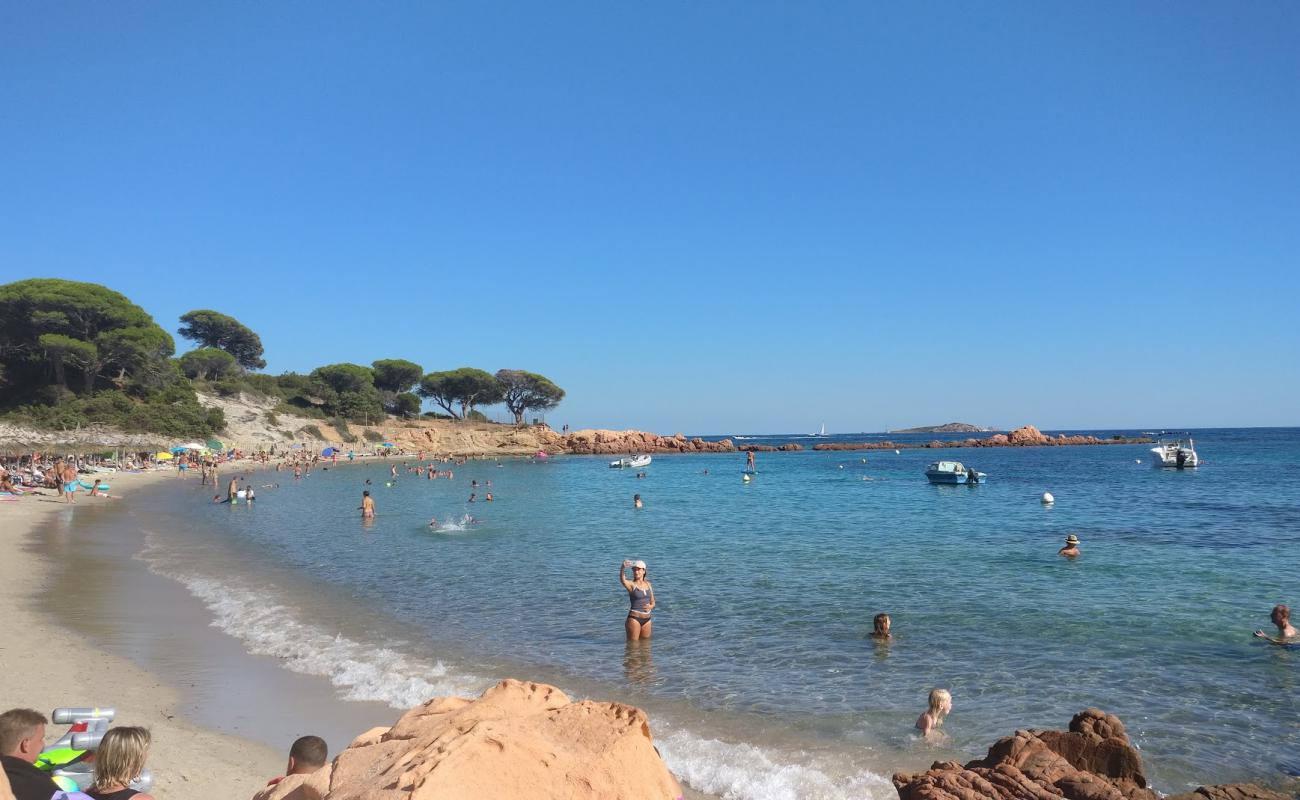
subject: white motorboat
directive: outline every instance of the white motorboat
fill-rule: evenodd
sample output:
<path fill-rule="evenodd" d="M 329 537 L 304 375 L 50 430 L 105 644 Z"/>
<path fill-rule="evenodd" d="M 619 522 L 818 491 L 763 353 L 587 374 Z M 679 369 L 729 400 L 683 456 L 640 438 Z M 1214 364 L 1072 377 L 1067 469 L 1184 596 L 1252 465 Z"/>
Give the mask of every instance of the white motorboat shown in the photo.
<path fill-rule="evenodd" d="M 930 464 L 927 468 L 925 473 L 930 482 L 934 484 L 966 484 L 973 485 L 983 482 L 987 475 L 965 467 L 961 462 L 953 461 L 938 461 Z"/>
<path fill-rule="evenodd" d="M 1169 438 L 1172 432 L 1162 432 L 1156 446 L 1151 449 L 1153 455 L 1152 464 L 1158 468 L 1173 468 L 1177 469 L 1194 468 L 1198 466 L 1199 459 L 1194 447 L 1194 443 L 1189 434 L 1183 434 L 1189 438 Z"/>
<path fill-rule="evenodd" d="M 650 465 L 652 461 L 651 455 L 632 455 L 609 463 L 610 468 L 640 468 Z"/>

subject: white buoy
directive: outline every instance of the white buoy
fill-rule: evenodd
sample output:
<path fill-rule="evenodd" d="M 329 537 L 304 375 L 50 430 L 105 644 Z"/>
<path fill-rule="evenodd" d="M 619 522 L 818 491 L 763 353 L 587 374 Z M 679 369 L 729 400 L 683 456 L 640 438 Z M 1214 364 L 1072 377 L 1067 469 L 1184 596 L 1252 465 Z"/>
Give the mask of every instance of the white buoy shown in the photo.
<path fill-rule="evenodd" d="M 742 481 L 746 483 L 750 482 L 751 480 L 751 476 L 747 473 L 742 475 Z"/>
<path fill-rule="evenodd" d="M 1054 496 L 1049 492 L 1044 492 L 1041 497 L 1042 504 L 1046 505 L 1050 505 L 1054 503 Z"/>
<path fill-rule="evenodd" d="M 1141 459 L 1135 459 L 1135 463 L 1139 464 L 1143 463 L 1141 461 Z"/>
<path fill-rule="evenodd" d="M 896 454 L 900 454 L 901 451 L 899 449 L 895 449 L 894 452 Z"/>
<path fill-rule="evenodd" d="M 844 469 L 844 467 L 841 463 L 841 465 L 839 465 L 839 469 Z"/>

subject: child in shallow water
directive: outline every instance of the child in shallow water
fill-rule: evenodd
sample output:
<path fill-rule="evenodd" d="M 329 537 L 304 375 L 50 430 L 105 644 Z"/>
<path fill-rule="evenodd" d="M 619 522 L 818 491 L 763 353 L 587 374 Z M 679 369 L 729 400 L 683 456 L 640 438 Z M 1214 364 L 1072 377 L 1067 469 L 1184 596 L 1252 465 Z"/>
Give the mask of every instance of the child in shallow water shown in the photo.
<path fill-rule="evenodd" d="M 937 729 L 942 726 L 944 719 L 952 710 L 952 700 L 950 692 L 946 689 L 936 688 L 931 691 L 928 699 L 929 707 L 918 719 L 915 726 L 920 732 L 923 738 L 932 738 L 942 734 Z"/>

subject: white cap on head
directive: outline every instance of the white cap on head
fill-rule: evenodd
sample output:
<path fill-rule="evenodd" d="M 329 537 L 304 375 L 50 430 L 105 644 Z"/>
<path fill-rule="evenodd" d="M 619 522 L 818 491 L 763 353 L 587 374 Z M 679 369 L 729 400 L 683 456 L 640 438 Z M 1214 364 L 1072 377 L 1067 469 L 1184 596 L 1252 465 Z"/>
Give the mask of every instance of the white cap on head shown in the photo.
<path fill-rule="evenodd" d="M 646 569 L 646 563 L 641 560 L 637 560 L 632 563 L 632 568 L 637 569 Z"/>

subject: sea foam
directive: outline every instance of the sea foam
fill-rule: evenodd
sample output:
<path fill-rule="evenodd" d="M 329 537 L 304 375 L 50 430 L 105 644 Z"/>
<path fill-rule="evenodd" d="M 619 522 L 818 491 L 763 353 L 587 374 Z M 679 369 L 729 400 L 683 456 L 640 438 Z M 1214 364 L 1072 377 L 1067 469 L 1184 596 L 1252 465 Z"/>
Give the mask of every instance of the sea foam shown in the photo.
<path fill-rule="evenodd" d="M 285 668 L 301 674 L 328 677 L 344 700 L 381 702 L 402 711 L 438 696 L 477 697 L 494 680 L 452 671 L 440 661 L 432 662 L 400 651 L 396 646 L 364 644 L 303 618 L 302 613 L 272 589 L 242 585 L 238 579 L 205 577 L 191 573 L 151 545 L 141 556 L 154 572 L 180 582 L 213 613 L 213 627 L 241 641 L 248 652 L 277 658 Z M 727 742 L 705 737 L 674 726 L 667 720 L 655 717 L 656 745 L 670 770 L 690 788 L 728 800 L 842 800 L 867 798 L 885 800 L 896 795 L 887 778 L 864 770 L 844 776 L 830 764 L 799 763 L 800 754 L 782 754 L 744 742 Z"/>

